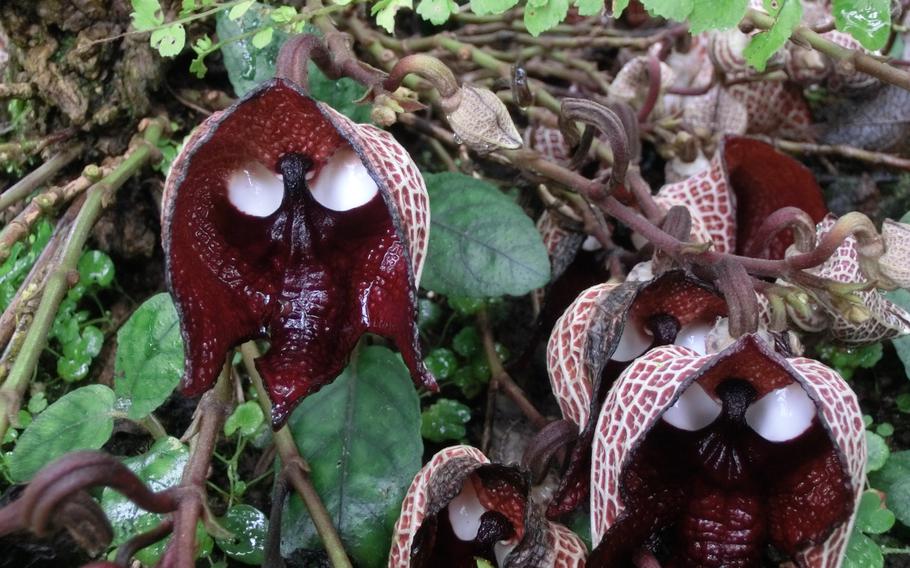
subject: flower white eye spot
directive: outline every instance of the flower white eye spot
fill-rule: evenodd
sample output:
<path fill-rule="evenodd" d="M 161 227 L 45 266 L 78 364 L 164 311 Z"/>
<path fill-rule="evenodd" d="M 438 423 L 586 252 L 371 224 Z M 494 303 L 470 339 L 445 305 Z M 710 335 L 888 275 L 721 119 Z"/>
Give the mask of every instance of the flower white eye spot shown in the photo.
<path fill-rule="evenodd" d="M 817 413 L 816 406 L 802 387 L 797 382 L 785 387 L 772 391 L 754 403 L 746 410 L 745 419 L 750 428 L 766 440 L 773 442 L 783 442 L 791 440 L 799 436 L 808 429 Z"/>
<path fill-rule="evenodd" d="M 589 235 L 583 242 L 581 247 L 583 251 L 591 252 L 596 251 L 602 249 L 602 245 L 598 239 L 592 235 Z"/>
<path fill-rule="evenodd" d="M 611 357 L 612 360 L 619 362 L 626 362 L 631 361 L 639 356 L 647 350 L 653 342 L 653 336 L 644 329 L 641 322 L 630 316 L 624 322 L 623 330 L 618 343 Z"/>
<path fill-rule="evenodd" d="M 346 211 L 364 205 L 372 199 L 378 191 L 378 187 L 360 158 L 350 147 L 341 147 L 332 155 L 319 172 L 315 179 L 310 185 L 310 191 L 316 201 L 328 209 L 336 211 Z"/>
<path fill-rule="evenodd" d="M 714 326 L 713 322 L 701 321 L 694 321 L 681 327 L 674 341 L 675 345 L 685 347 L 693 351 L 699 355 L 705 355 L 707 352 L 707 338 Z"/>
<path fill-rule="evenodd" d="M 505 562 L 508 556 L 516 547 L 518 543 L 517 538 L 510 541 L 505 541 L 505 540 L 496 542 L 493 547 L 496 560 L 499 567 L 505 566 Z"/>
<path fill-rule="evenodd" d="M 229 202 L 239 211 L 250 216 L 261 217 L 266 217 L 272 214 L 280 207 L 284 194 L 284 185 L 281 176 L 274 173 L 260 163 L 254 162 L 231 173 L 229 178 L 227 192 Z"/>
<path fill-rule="evenodd" d="M 450 524 L 457 538 L 465 542 L 474 541 L 481 523 L 481 516 L 488 511 L 480 502 L 478 498 L 472 482 L 470 476 L 465 478 L 461 492 L 447 505 Z"/>
<path fill-rule="evenodd" d="M 722 404 L 711 397 L 697 382 L 693 382 L 680 396 L 674 404 L 662 414 L 662 419 L 674 427 L 688 431 L 695 431 L 703 429 L 715 421 L 722 411 Z"/>

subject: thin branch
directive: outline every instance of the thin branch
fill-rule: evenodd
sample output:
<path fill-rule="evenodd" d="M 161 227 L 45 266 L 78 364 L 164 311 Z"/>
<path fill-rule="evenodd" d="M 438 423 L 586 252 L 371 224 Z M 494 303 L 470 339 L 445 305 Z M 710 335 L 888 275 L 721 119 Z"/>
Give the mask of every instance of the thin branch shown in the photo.
<path fill-rule="evenodd" d="M 194 419 L 198 426 L 196 433 L 190 440 L 190 453 L 188 461 L 184 469 L 180 487 L 182 495 L 177 511 L 173 515 L 173 537 L 166 548 L 162 565 L 178 568 L 192 568 L 195 564 L 196 536 L 198 521 L 202 519 L 207 508 L 205 488 L 213 454 L 218 437 L 233 405 L 233 392 L 230 379 L 230 365 L 225 363 L 225 369 L 220 375 L 213 389 L 204 394 L 197 407 Z"/>
<path fill-rule="evenodd" d="M 76 143 L 60 151 L 36 169 L 24 177 L 18 182 L 0 195 L 0 213 L 8 207 L 24 199 L 36 189 L 52 178 L 80 154 L 83 148 L 82 144 Z"/>
<path fill-rule="evenodd" d="M 91 185 L 111 172 L 123 159 L 119 158 L 112 165 L 101 168 L 94 166 L 90 166 L 84 169 L 82 175 L 63 186 L 55 186 L 43 192 L 30 201 L 4 228 L 0 229 L 0 262 L 8 258 L 14 244 L 27 236 L 36 222 L 62 203 L 68 202 L 88 189 Z"/>
<path fill-rule="evenodd" d="M 813 155 L 833 155 L 865 162 L 874 165 L 893 167 L 901 170 L 910 171 L 910 160 L 886 153 L 871 151 L 847 145 L 827 145 L 792 141 L 761 135 L 752 135 L 751 137 L 769 144 L 780 150 L 790 153 Z"/>
<path fill-rule="evenodd" d="M 888 83 L 910 90 L 910 73 L 881 61 L 863 52 L 843 47 L 829 40 L 820 34 L 804 26 L 799 26 L 791 33 L 791 39 L 801 45 L 807 45 L 835 60 Z M 774 25 L 774 19 L 770 16 L 754 9 L 749 9 L 744 20 L 763 30 L 768 30 Z"/>
<path fill-rule="evenodd" d="M 111 173 L 88 190 L 86 199 L 61 250 L 61 262 L 49 276 L 32 324 L 7 378 L 0 388 L 0 440 L 5 435 L 9 427 L 11 415 L 16 413 L 18 403 L 21 399 L 34 372 L 40 355 L 47 342 L 47 335 L 64 295 L 74 283 L 71 275 L 76 273 L 77 263 L 94 225 L 115 192 L 153 156 L 157 154 L 155 145 L 164 130 L 165 122 L 160 119 L 142 121 L 140 127 L 144 132 L 143 138 L 135 142 L 129 156 Z"/>
<path fill-rule="evenodd" d="M 307 509 L 334 568 L 351 568 L 351 563 L 347 556 L 344 546 L 335 528 L 330 515 L 312 484 L 309 474 L 310 469 L 304 457 L 300 453 L 289 429 L 286 425 L 274 433 L 274 442 L 283 465 L 283 474 L 276 479 L 276 484 L 283 476 L 292 485 L 303 501 Z M 244 365 L 256 390 L 259 404 L 266 416 L 271 415 L 271 405 L 261 377 L 255 365 L 255 360 L 261 355 L 253 342 L 247 342 L 240 347 Z"/>
<path fill-rule="evenodd" d="M 477 321 L 482 337 L 485 353 L 489 363 L 491 372 L 491 377 L 488 389 L 485 423 L 481 447 L 484 452 L 490 448 L 493 412 L 496 394 L 501 391 L 512 400 L 534 427 L 539 430 L 551 422 L 538 411 L 504 368 L 495 347 L 495 342 L 492 330 L 486 310 L 482 308 L 477 315 Z"/>

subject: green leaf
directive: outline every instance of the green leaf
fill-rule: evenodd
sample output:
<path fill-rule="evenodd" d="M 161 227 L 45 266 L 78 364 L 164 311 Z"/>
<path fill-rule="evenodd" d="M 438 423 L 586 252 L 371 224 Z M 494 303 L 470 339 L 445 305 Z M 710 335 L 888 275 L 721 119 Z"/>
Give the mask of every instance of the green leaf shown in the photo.
<path fill-rule="evenodd" d="M 869 490 L 863 493 L 857 512 L 856 519 L 856 527 L 864 533 L 871 534 L 882 534 L 891 529 L 895 521 L 895 517 L 894 513 L 887 509 L 882 502 L 882 498 L 876 490 Z"/>
<path fill-rule="evenodd" d="M 890 455 L 890 451 L 885 440 L 877 434 L 866 430 L 866 437 L 868 452 L 866 471 L 869 472 L 876 471 L 882 468 L 888 460 Z"/>
<path fill-rule="evenodd" d="M 612 5 L 612 10 L 613 18 L 616 19 L 620 18 L 622 14 L 629 4 L 629 0 L 613 0 Z"/>
<path fill-rule="evenodd" d="M 906 376 L 910 379 L 910 335 L 906 335 L 897 338 L 892 341 L 898 356 L 903 363 Z M 885 293 L 887 299 L 905 309 L 910 309 L 910 291 L 902 288 Z"/>
<path fill-rule="evenodd" d="M 445 380 L 452 376 L 455 371 L 458 367 L 458 362 L 454 353 L 450 350 L 446 348 L 436 348 L 429 352 L 429 354 L 425 357 L 424 362 L 427 367 L 433 375 L 435 377 L 440 380 Z"/>
<path fill-rule="evenodd" d="M 689 16 L 690 32 L 692 36 L 711 29 L 727 29 L 736 27 L 743 18 L 748 7 L 749 0 L 692 0 L 692 11 Z M 650 4 L 646 0 L 645 7 Z"/>
<path fill-rule="evenodd" d="M 891 0 L 833 0 L 833 12 L 836 28 L 843 32 L 849 33 L 867 49 L 874 51 L 880 50 L 885 46 L 890 35 L 891 25 Z"/>
<path fill-rule="evenodd" d="M 800 22 L 802 15 L 802 7 L 801 0 L 764 0 L 765 9 L 775 18 L 773 25 L 769 30 L 760 32 L 754 36 L 744 51 L 744 55 L 748 63 L 754 67 L 760 72 L 764 72 L 768 60 L 781 48 L 785 45 L 793 31 Z"/>
<path fill-rule="evenodd" d="M 253 46 L 258 49 L 263 49 L 271 43 L 274 33 L 274 28 L 268 27 L 259 31 L 253 36 L 251 41 Z"/>
<path fill-rule="evenodd" d="M 182 24 L 176 23 L 166 27 L 154 30 L 151 35 L 150 40 L 151 46 L 156 49 L 162 57 L 173 57 L 179 54 L 182 50 L 185 44 L 185 30 Z"/>
<path fill-rule="evenodd" d="M 228 77 L 237 96 L 241 97 L 260 83 L 273 77 L 275 72 L 275 64 L 280 46 L 287 38 L 287 34 L 280 30 L 275 30 L 272 42 L 262 49 L 256 49 L 250 37 L 228 43 L 221 48 Z M 241 17 L 235 20 L 223 11 L 219 12 L 216 17 L 216 33 L 219 38 L 230 38 L 240 36 L 269 24 L 271 11 L 269 7 L 254 1 Z"/>
<path fill-rule="evenodd" d="M 390 34 L 394 32 L 395 16 L 397 12 L 400 8 L 412 8 L 413 4 L 412 0 L 379 0 L 372 6 L 371 15 L 375 16 L 377 24 L 382 27 Z"/>
<path fill-rule="evenodd" d="M 309 62 L 309 84 L 311 96 L 330 105 L 336 110 L 347 116 L 356 122 L 361 123 L 368 122 L 370 118 L 370 109 L 369 105 L 354 103 L 366 94 L 366 88 L 352 79 L 346 77 L 339 80 L 330 80 L 313 62 Z"/>
<path fill-rule="evenodd" d="M 207 72 L 207 68 L 204 62 L 206 56 L 212 52 L 213 42 L 208 35 L 204 35 L 198 38 L 192 46 L 193 51 L 197 54 L 191 63 L 189 70 L 198 78 L 203 78 Z M 169 171 L 170 163 L 174 160 L 171 158 L 168 162 L 167 171 Z"/>
<path fill-rule="evenodd" d="M 547 284 L 550 276 L 549 259 L 541 238 L 532 221 L 517 204 L 489 183 L 459 173 L 444 173 L 425 175 L 430 198 L 432 227 L 427 260 L 423 275 L 423 287 L 447 295 L 486 297 L 505 295 L 522 295 Z"/>
<path fill-rule="evenodd" d="M 31 396 L 27 405 L 28 412 L 32 414 L 38 414 L 47 408 L 48 402 L 44 393 L 42 392 L 38 392 Z"/>
<path fill-rule="evenodd" d="M 15 482 L 24 482 L 30 479 L 40 468 L 68 452 L 85 449 L 99 449 L 109 440 L 113 429 L 114 393 L 108 387 L 101 385 L 90 385 L 73 390 L 50 405 L 25 429 L 12 452 L 8 456 L 9 472 Z"/>
<path fill-rule="evenodd" d="M 569 4 L 567 0 L 544 0 L 537 2 L 534 0 L 529 0 L 525 7 L 524 14 L 524 19 L 525 27 L 531 35 L 535 37 L 548 30 L 556 26 L 563 21 L 568 13 Z"/>
<path fill-rule="evenodd" d="M 238 431 L 244 436 L 249 436 L 255 433 L 264 420 L 264 416 L 259 404 L 255 401 L 247 401 L 238 406 L 225 422 L 224 427 L 224 434 L 229 437 Z"/>
<path fill-rule="evenodd" d="M 177 312 L 169 294 L 161 293 L 145 301 L 118 331 L 118 347 L 115 360 L 114 389 L 122 403 L 128 406 L 127 415 L 132 420 L 142 419 L 163 403 L 177 386 L 184 370 L 184 352 Z"/>
<path fill-rule="evenodd" d="M 221 525 L 233 534 L 235 538 L 228 540 L 215 539 L 217 544 L 226 555 L 233 559 L 246 564 L 258 566 L 262 564 L 264 559 L 264 548 L 267 536 L 268 526 L 268 521 L 264 513 L 253 507 L 245 504 L 239 504 L 230 508 L 223 518 L 219 519 Z"/>
<path fill-rule="evenodd" d="M 648 11 L 653 15 L 683 23 L 692 11 L 693 7 L 693 0 L 646 0 L 644 4 Z"/>
<path fill-rule="evenodd" d="M 304 400 L 291 416 L 289 425 L 300 450 L 311 466 L 313 482 L 337 527 L 347 550 L 357 565 L 368 568 L 385 566 L 392 533 L 406 489 L 421 466 L 422 451 L 419 400 L 406 367 L 398 356 L 384 347 L 362 347 L 349 366 L 335 381 Z M 300 548 L 319 549 L 320 541 L 301 501 L 296 495 L 291 497 L 282 526 L 282 552 L 285 557 Z"/>
<path fill-rule="evenodd" d="M 450 15 L 458 11 L 458 4 L 453 0 L 421 0 L 416 11 L 419 16 L 435 25 L 442 25 L 449 19 Z"/>
<path fill-rule="evenodd" d="M 600 14 L 604 8 L 604 0 L 575 0 L 574 4 L 578 10 L 579 15 L 584 16 L 595 16 Z"/>
<path fill-rule="evenodd" d="M 478 15 L 495 15 L 504 13 L 517 5 L 519 0 L 470 0 L 470 5 L 471 11 Z"/>
<path fill-rule="evenodd" d="M 459 402 L 448 399 L 440 399 L 424 411 L 421 416 L 421 435 L 428 440 L 439 443 L 451 440 L 462 440 L 466 434 L 465 424 L 471 420 L 471 413 L 470 408 Z"/>
<path fill-rule="evenodd" d="M 462 329 L 454 336 L 452 344 L 454 350 L 463 357 L 467 358 L 471 358 L 483 352 L 483 345 L 482 340 L 478 331 L 475 326 L 467 326 Z"/>
<path fill-rule="evenodd" d="M 875 488 L 885 493 L 885 501 L 898 520 L 906 526 L 910 526 L 910 451 L 901 451 L 893 453 L 882 468 L 869 474 L 869 482 Z"/>
<path fill-rule="evenodd" d="M 80 258 L 77 265 L 81 283 L 89 284 L 104 288 L 110 286 L 114 279 L 115 271 L 113 262 L 107 254 L 101 251 L 95 250 L 91 250 L 84 253 Z"/>
<path fill-rule="evenodd" d="M 895 403 L 899 411 L 903 413 L 910 413 L 910 393 L 902 393 L 895 398 Z"/>
<path fill-rule="evenodd" d="M 843 568 L 882 568 L 884 564 L 884 558 L 878 544 L 855 528 L 854 529 L 849 540 L 842 567 Z"/>
<path fill-rule="evenodd" d="M 229 79 L 237 95 L 242 96 L 262 82 L 274 77 L 277 56 L 281 46 L 288 38 L 288 34 L 279 29 L 274 29 L 272 41 L 261 50 L 255 47 L 251 38 L 229 43 L 221 48 Z M 366 93 L 366 88 L 350 78 L 343 78 L 337 81 L 329 79 L 314 63 L 309 62 L 309 93 L 316 99 L 326 103 L 356 122 L 368 122 L 370 117 L 370 105 L 354 104 Z M 272 13 L 268 7 L 259 3 L 254 3 L 241 19 L 235 22 L 229 19 L 223 12 L 219 12 L 216 21 L 216 30 L 219 37 L 235 37 L 261 27 L 270 22 Z M 318 34 L 317 28 L 308 28 L 304 31 Z M 200 60 L 200 64 L 204 69 L 204 64 Z"/>
<path fill-rule="evenodd" d="M 123 464 L 139 477 L 152 491 L 158 492 L 179 484 L 189 457 L 188 448 L 176 438 L 167 437 L 156 441 L 146 453 L 123 460 Z M 153 529 L 164 519 L 163 515 L 146 512 L 122 495 L 113 489 L 105 488 L 101 495 L 101 507 L 111 524 L 114 534 L 112 546 L 120 546 L 134 535 Z M 145 548 L 137 555 L 137 559 L 149 566 L 156 565 L 170 537 Z M 212 540 L 204 531 L 197 528 L 197 555 L 211 549 Z"/>
<path fill-rule="evenodd" d="M 233 21 L 235 21 L 243 17 L 254 3 L 254 0 L 247 0 L 232 7 L 228 14 L 228 18 Z"/>
<path fill-rule="evenodd" d="M 279 6 L 271 11 L 270 18 L 274 23 L 287 23 L 297 16 L 297 10 L 291 6 Z"/>
<path fill-rule="evenodd" d="M 133 27 L 139 31 L 147 31 L 163 24 L 164 19 L 161 13 L 161 8 L 159 0 L 131 0 L 131 4 L 133 11 L 131 14 Z"/>

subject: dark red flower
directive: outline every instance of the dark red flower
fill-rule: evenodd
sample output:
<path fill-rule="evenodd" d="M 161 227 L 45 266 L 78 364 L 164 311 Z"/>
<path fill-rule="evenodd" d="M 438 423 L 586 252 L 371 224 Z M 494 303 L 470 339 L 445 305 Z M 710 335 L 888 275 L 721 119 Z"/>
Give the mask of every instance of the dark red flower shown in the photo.
<path fill-rule="evenodd" d="M 163 206 L 163 236 L 169 285 L 178 309 L 187 356 L 182 391 L 192 397 L 210 388 L 230 349 L 247 339 L 269 338 L 271 348 L 256 364 L 268 386 L 273 405 L 273 426 L 281 425 L 298 401 L 333 380 L 346 364 L 350 352 L 361 335 L 369 331 L 391 339 L 400 350 L 416 384 L 434 388 L 435 381 L 423 364 L 414 320 L 417 283 L 425 254 L 429 227 L 429 212 L 424 182 L 407 153 L 387 133 L 368 125 L 355 124 L 329 107 L 310 98 L 292 83 L 279 78 L 265 83 L 225 111 L 212 116 L 199 127 L 175 161 L 167 181 Z"/>

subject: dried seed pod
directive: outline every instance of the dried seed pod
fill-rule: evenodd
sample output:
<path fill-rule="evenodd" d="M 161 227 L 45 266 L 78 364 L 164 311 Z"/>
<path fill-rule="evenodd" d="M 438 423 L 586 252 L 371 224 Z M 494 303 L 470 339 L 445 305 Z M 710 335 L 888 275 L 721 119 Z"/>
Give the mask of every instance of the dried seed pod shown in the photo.
<path fill-rule="evenodd" d="M 677 566 L 758 566 L 767 544 L 802 567 L 839 567 L 863 487 L 866 454 L 864 425 L 855 394 L 836 372 L 813 359 L 782 357 L 756 335 L 746 335 L 717 355 L 700 356 L 681 346 L 656 347 L 626 369 L 607 397 L 596 426 L 591 483 L 592 540 L 596 543 L 589 566 L 621 566 L 643 546 L 666 552 Z"/>
<path fill-rule="evenodd" d="M 760 244 L 759 230 L 763 222 L 770 214 L 784 207 L 796 207 L 807 212 L 816 223 L 828 213 L 820 189 L 812 173 L 797 161 L 778 152 L 770 145 L 749 138 L 728 137 L 710 162 L 709 168 L 683 181 L 665 185 L 654 198 L 665 210 L 677 204 L 686 207 L 692 216 L 693 238 L 701 242 L 712 242 L 715 249 L 721 252 L 737 252 L 750 251 Z M 786 230 L 777 235 L 768 247 L 771 258 L 782 258 L 785 250 L 793 241 L 792 231 Z"/>
<path fill-rule="evenodd" d="M 477 558 L 484 558 L 500 568 L 532 567 L 537 568 L 571 568 L 584 566 L 587 551 L 581 540 L 565 527 L 545 520 L 529 501 L 530 482 L 518 468 L 491 463 L 478 449 L 468 446 L 453 446 L 440 451 L 418 472 L 407 493 L 396 525 L 389 563 L 389 568 L 415 568 L 439 566 L 452 566 L 458 568 L 474 568 Z"/>
<path fill-rule="evenodd" d="M 868 344 L 910 333 L 910 313 L 887 299 L 872 283 L 872 289 L 852 291 L 845 301 L 829 294 L 811 291 L 813 303 L 818 307 L 812 313 L 819 311 L 826 313 L 828 321 L 827 329 L 836 340 L 852 344 Z M 849 236 L 824 264 L 808 271 L 822 278 L 849 285 L 861 285 L 869 280 L 861 268 L 860 255 L 856 238 Z M 791 309 L 791 317 L 797 325 L 806 329 L 818 328 L 814 318 Z M 816 226 L 819 239 L 833 228 L 837 220 L 833 215 L 829 215 Z M 889 257 L 883 267 L 888 266 Z"/>
<path fill-rule="evenodd" d="M 373 332 L 394 340 L 417 385 L 435 388 L 434 378 L 423 366 L 415 320 L 417 285 L 426 252 L 429 227 L 429 207 L 423 180 L 407 153 L 389 134 L 371 126 L 355 124 L 326 105 L 312 100 L 292 82 L 277 79 L 264 83 L 228 109 L 209 118 L 196 131 L 175 161 L 164 190 L 162 221 L 168 283 L 178 309 L 187 355 L 182 391 L 192 397 L 210 388 L 230 348 L 245 340 L 268 337 L 272 346 L 257 362 L 273 403 L 273 426 L 280 426 L 298 401 L 333 380 L 346 364 L 349 353 L 363 332 Z"/>
<path fill-rule="evenodd" d="M 463 85 L 451 99 L 444 99 L 442 103 L 450 126 L 458 139 L 475 150 L 488 151 L 499 149 L 514 149 L 522 147 L 522 139 L 504 104 L 495 93 L 487 89 Z"/>
<path fill-rule="evenodd" d="M 578 425 L 579 439 L 572 451 L 568 469 L 547 512 L 551 519 L 572 510 L 586 496 L 594 424 L 601 405 L 614 380 L 628 363 L 653 346 L 678 343 L 705 352 L 708 333 L 718 317 L 727 316 L 727 307 L 722 297 L 709 285 L 681 271 L 672 271 L 647 282 L 628 281 L 621 284 L 606 283 L 594 286 L 581 294 L 557 322 L 549 341 L 547 351 L 548 370 L 552 388 L 564 417 Z"/>

